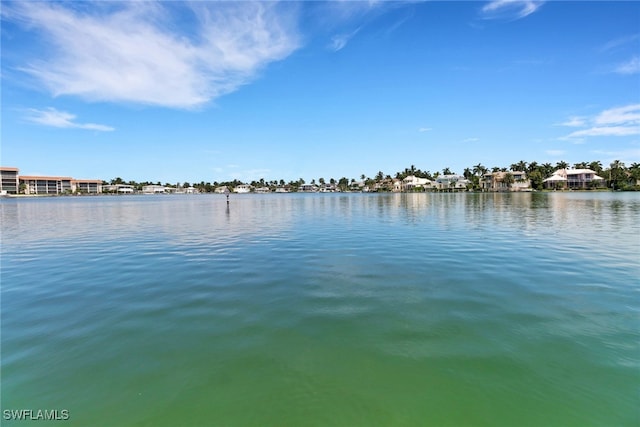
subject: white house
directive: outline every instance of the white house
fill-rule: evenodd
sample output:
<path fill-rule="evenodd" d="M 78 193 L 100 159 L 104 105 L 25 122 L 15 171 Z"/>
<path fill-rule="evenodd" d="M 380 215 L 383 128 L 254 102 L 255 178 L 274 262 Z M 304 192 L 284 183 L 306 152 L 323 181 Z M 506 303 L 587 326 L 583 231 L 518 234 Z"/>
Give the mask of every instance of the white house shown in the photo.
<path fill-rule="evenodd" d="M 561 185 L 571 189 L 583 189 L 605 185 L 605 179 L 597 175 L 595 171 L 588 169 L 559 169 L 554 172 L 552 176 L 542 181 L 547 188 L 555 188 Z"/>
<path fill-rule="evenodd" d="M 440 190 L 454 190 L 458 191 L 467 189 L 467 185 L 470 184 L 470 181 L 460 175 L 454 174 L 447 174 L 443 175 L 439 175 L 436 179 L 436 183 L 433 185 Z"/>
<path fill-rule="evenodd" d="M 161 185 L 151 184 L 153 185 L 146 185 L 142 187 L 142 193 L 145 194 L 161 194 L 167 192 L 167 188 L 165 186 Z"/>
<path fill-rule="evenodd" d="M 303 184 L 299 186 L 298 191 L 301 192 L 316 192 L 318 191 L 318 187 L 314 184 Z"/>
<path fill-rule="evenodd" d="M 402 180 L 401 191 L 413 191 L 414 189 L 425 188 L 431 187 L 433 183 L 432 181 L 426 178 L 420 178 L 413 175 L 409 175 Z"/>
<path fill-rule="evenodd" d="M 251 190 L 251 185 L 247 184 L 242 184 L 235 186 L 234 191 L 234 192 L 239 193 L 249 193 Z"/>

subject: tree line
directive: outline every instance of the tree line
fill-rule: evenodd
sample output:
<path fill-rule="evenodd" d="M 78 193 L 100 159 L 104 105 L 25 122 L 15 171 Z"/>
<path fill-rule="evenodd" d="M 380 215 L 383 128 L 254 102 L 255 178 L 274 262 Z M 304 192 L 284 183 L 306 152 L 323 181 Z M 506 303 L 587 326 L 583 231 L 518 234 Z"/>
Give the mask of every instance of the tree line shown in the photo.
<path fill-rule="evenodd" d="M 552 175 L 555 171 L 568 168 L 593 170 L 598 176 L 604 178 L 606 187 L 618 190 L 640 190 L 640 163 L 635 162 L 628 166 L 616 159 L 606 167 L 599 161 L 582 162 L 571 164 L 560 160 L 557 164 L 546 163 L 540 164 L 536 161 L 528 162 L 522 160 L 507 167 L 486 167 L 480 163 L 466 168 L 459 174 L 469 181 L 469 190 L 478 190 L 482 187 L 480 181 L 485 174 L 499 172 L 507 172 L 506 177 L 511 172 L 525 172 L 533 189 L 542 190 L 544 180 Z M 379 171 L 371 177 L 361 173 L 359 181 L 354 178 L 342 177 L 338 179 L 320 177 L 311 179 L 309 184 L 321 186 L 329 185 L 340 191 L 348 190 L 358 183 L 372 188 L 377 184 L 390 183 L 394 178 L 401 180 L 409 176 L 414 176 L 434 180 L 443 175 L 458 175 L 447 166 L 440 171 L 421 170 L 412 165 L 392 175 Z M 236 179 L 229 181 L 199 182 L 165 183 L 164 186 L 170 188 L 185 188 L 194 187 L 197 191 L 207 193 L 214 192 L 216 188 L 223 186 L 233 188 L 243 184 L 248 184 L 256 188 L 265 187 L 272 189 L 279 187 L 286 187 L 291 191 L 296 191 L 303 185 L 307 183 L 303 178 L 287 181 L 283 179 L 277 180 L 268 180 L 262 179 L 245 182 Z M 104 185 L 115 185 L 122 184 L 129 185 L 140 192 L 145 185 L 163 185 L 159 182 L 144 182 L 126 181 L 118 177 L 108 181 L 103 181 Z"/>

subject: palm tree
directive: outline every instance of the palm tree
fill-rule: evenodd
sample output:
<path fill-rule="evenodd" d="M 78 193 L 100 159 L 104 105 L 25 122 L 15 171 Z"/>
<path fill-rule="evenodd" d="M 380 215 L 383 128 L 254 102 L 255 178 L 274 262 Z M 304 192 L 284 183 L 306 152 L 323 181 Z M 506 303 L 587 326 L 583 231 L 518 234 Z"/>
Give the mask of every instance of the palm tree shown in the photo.
<path fill-rule="evenodd" d="M 566 169 L 569 165 L 568 163 L 563 161 L 560 161 L 556 163 L 556 170 L 562 169 Z"/>
<path fill-rule="evenodd" d="M 590 169 L 596 172 L 598 175 L 602 173 L 603 167 L 601 162 L 599 161 L 593 161 L 589 163 L 589 169 Z"/>
<path fill-rule="evenodd" d="M 586 169 L 587 167 L 587 163 L 585 162 L 579 162 L 574 164 L 574 169 Z"/>
<path fill-rule="evenodd" d="M 507 172 L 504 176 L 502 181 L 503 181 L 504 184 L 506 184 L 507 189 L 510 189 L 512 184 L 515 182 L 514 176 L 509 172 Z"/>
<path fill-rule="evenodd" d="M 473 173 L 476 175 L 481 176 L 488 172 L 488 169 L 480 163 L 473 167 Z"/>
<path fill-rule="evenodd" d="M 610 168 L 609 172 L 611 184 L 613 189 L 622 188 L 626 180 L 627 176 L 625 172 L 625 167 L 624 163 L 618 160 L 616 160 L 610 164 Z"/>
<path fill-rule="evenodd" d="M 449 167 L 445 167 L 442 171 L 443 175 L 451 175 L 452 173 Z"/>

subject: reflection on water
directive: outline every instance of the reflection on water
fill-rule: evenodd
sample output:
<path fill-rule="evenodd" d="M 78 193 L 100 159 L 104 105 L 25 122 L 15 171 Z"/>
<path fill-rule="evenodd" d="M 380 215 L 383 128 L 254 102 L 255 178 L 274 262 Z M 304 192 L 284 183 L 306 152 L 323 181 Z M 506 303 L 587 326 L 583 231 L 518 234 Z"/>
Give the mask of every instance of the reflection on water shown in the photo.
<path fill-rule="evenodd" d="M 640 307 L 638 300 L 640 269 L 640 197 L 634 193 L 506 193 L 502 194 L 301 194 L 231 195 L 229 204 L 219 195 L 94 197 L 1 200 L 0 207 L 2 238 L 2 408 L 69 408 L 72 425 L 469 425 L 638 425 L 637 386 L 640 382 Z"/>

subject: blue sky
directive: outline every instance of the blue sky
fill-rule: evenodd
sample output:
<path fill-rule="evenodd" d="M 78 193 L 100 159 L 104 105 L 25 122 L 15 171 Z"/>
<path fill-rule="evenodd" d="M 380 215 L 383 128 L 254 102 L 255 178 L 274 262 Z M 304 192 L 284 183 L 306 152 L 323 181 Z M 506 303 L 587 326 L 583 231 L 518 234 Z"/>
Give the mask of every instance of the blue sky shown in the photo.
<path fill-rule="evenodd" d="M 20 168 L 20 174 L 60 175 L 87 178 L 169 182 L 280 179 L 285 180 L 373 176 L 379 171 L 392 175 L 411 165 L 434 172 L 447 167 L 458 173 L 477 164 L 506 167 L 520 160 L 540 162 L 622 161 L 628 164 L 640 161 L 640 2 L 509 1 L 501 0 L 482 2 L 414 2 L 360 1 L 303 2 L 2 2 L 2 119 L 0 163 Z"/>

